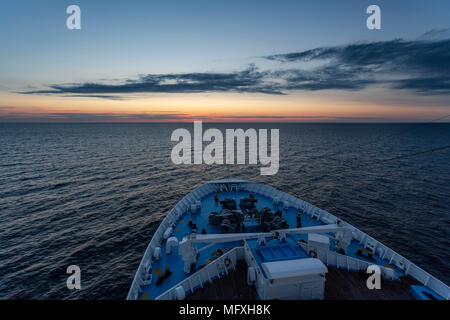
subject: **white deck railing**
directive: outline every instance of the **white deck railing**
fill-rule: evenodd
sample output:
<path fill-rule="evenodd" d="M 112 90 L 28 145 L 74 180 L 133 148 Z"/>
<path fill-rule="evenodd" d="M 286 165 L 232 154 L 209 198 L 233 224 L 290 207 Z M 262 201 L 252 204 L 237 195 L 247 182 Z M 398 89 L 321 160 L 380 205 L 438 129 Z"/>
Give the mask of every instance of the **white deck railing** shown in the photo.
<path fill-rule="evenodd" d="M 147 279 L 150 268 L 151 270 L 152 256 L 155 248 L 161 245 L 161 241 L 163 237 L 163 234 L 168 227 L 175 225 L 182 215 L 187 209 L 191 203 L 197 200 L 200 200 L 200 191 L 206 192 L 207 195 L 215 190 L 210 184 L 205 184 L 195 190 L 182 198 L 163 220 L 158 227 L 146 249 L 143 257 L 138 268 L 127 296 L 127 300 L 137 300 L 141 291 L 141 287 Z M 193 192 L 196 192 L 197 197 L 193 197 Z"/>
<path fill-rule="evenodd" d="M 211 283 L 214 279 L 219 278 L 227 274 L 230 269 L 235 269 L 237 262 L 243 253 L 243 247 L 235 247 L 218 258 L 208 264 L 198 271 L 157 297 L 155 300 L 177 300 L 176 289 L 181 286 L 186 294 L 193 293 L 196 289 L 201 288 L 206 284 Z M 230 263 L 228 266 L 224 263 L 227 258 L 229 259 Z"/>
<path fill-rule="evenodd" d="M 345 269 L 349 271 L 353 271 L 366 270 L 369 266 L 375 264 L 366 261 L 332 251 L 322 249 L 322 250 L 310 245 L 306 243 L 300 243 L 301 248 L 307 252 L 308 252 L 313 248 L 317 254 L 317 258 L 321 260 L 325 264 L 328 266 L 334 266 L 341 269 Z M 379 266 L 381 270 L 383 277 L 390 280 L 395 280 L 396 276 L 392 269 L 383 266 Z"/>

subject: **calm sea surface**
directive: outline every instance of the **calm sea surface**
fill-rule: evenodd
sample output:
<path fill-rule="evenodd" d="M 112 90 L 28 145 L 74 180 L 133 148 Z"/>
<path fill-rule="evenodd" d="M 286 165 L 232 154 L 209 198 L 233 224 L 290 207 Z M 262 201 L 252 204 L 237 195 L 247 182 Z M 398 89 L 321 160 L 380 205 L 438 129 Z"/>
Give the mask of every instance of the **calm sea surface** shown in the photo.
<path fill-rule="evenodd" d="M 450 124 L 210 124 L 203 127 L 232 128 L 280 128 L 280 170 L 276 176 L 260 176 L 259 165 L 245 166 L 173 165 L 170 159 L 172 130 L 182 126 L 192 129 L 192 124 L 0 124 L 0 299 L 124 299 L 145 249 L 160 221 L 183 196 L 207 181 L 232 177 L 264 183 L 301 198 L 338 216 L 381 241 L 446 283 L 450 284 L 450 148 L 387 161 L 382 160 L 450 145 Z M 66 285 L 66 268 L 74 263 L 82 269 L 82 290 L 67 290 Z"/>

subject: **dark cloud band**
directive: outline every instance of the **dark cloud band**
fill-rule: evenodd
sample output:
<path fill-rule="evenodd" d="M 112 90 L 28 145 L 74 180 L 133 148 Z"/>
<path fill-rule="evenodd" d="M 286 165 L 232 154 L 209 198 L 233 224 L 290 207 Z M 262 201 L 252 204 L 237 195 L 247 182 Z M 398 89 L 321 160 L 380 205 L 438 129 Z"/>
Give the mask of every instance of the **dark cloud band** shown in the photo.
<path fill-rule="evenodd" d="M 341 90 L 346 91 L 362 90 L 373 85 L 380 85 L 395 90 L 408 90 L 423 95 L 450 95 L 450 39 L 430 40 L 418 39 L 413 41 L 397 40 L 354 44 L 343 46 L 316 48 L 311 50 L 262 57 L 267 60 L 279 62 L 279 67 L 268 70 L 262 70 L 251 64 L 247 69 L 238 72 L 210 73 L 149 74 L 115 84 L 92 82 L 61 85 L 51 85 L 48 89 L 22 92 L 26 94 L 38 94 L 95 97 L 110 99 L 122 99 L 131 94 L 162 93 L 189 93 L 222 92 L 285 94 L 295 91 Z M 316 62 L 315 68 L 299 67 L 299 63 Z M 443 31 L 430 31 L 426 36 L 436 38 L 436 34 L 442 35 Z"/>
<path fill-rule="evenodd" d="M 393 89 L 400 89 L 411 90 L 421 94 L 450 94 L 450 39 L 435 41 L 420 40 L 412 41 L 397 40 L 380 42 L 355 44 L 339 47 L 321 48 L 295 53 L 283 54 L 267 56 L 266 59 L 286 63 L 299 62 L 324 61 L 323 65 L 316 68 L 310 73 L 300 69 L 292 70 L 292 76 L 288 79 L 289 89 L 315 90 L 336 89 L 353 89 L 360 90 L 372 84 L 384 85 Z"/>

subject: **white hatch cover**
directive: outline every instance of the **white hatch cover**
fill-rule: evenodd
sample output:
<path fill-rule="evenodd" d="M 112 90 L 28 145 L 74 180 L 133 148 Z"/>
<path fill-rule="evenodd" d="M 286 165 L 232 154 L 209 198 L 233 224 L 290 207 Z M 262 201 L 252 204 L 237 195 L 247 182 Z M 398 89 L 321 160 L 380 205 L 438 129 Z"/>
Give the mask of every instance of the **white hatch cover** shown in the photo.
<path fill-rule="evenodd" d="M 261 264 L 264 271 L 269 279 L 275 279 L 292 277 L 296 277 L 307 276 L 326 273 L 328 270 L 326 266 L 319 259 L 313 258 L 305 258 L 303 259 L 287 260 L 263 263 Z"/>

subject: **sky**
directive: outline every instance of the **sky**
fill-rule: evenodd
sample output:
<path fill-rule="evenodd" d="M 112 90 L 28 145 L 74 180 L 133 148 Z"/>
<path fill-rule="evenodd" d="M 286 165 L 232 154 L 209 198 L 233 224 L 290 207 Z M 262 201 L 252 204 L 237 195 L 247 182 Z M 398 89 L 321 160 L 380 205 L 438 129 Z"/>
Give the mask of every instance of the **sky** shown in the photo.
<path fill-rule="evenodd" d="M 2 0 L 0 6 L 0 122 L 28 122 L 191 121 L 196 120 L 237 122 L 241 121 L 336 122 L 413 122 L 430 121 L 450 115 L 450 2 L 446 0 L 398 0 L 394 1 L 366 0 L 269 1 L 261 0 L 220 1 L 206 0 L 124 1 Z M 81 30 L 69 30 L 66 26 L 66 8 L 73 3 L 81 8 Z M 373 3 L 381 7 L 381 30 L 370 30 L 366 27 L 367 7 Z"/>

